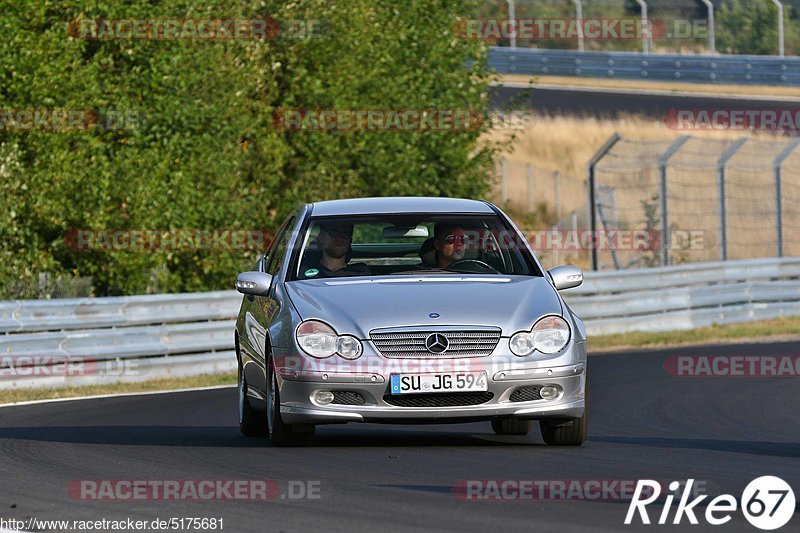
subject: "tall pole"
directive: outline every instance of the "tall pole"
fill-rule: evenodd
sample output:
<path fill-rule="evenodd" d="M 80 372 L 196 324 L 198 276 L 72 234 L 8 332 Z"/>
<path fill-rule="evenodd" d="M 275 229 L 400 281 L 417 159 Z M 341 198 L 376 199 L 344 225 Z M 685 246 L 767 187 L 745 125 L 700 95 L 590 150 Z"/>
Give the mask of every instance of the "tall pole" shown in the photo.
<path fill-rule="evenodd" d="M 578 27 L 578 49 L 581 53 L 585 51 L 585 45 L 584 41 L 585 37 L 584 32 L 583 18 L 582 7 L 582 0 L 573 0 L 576 10 L 576 16 Z"/>
<path fill-rule="evenodd" d="M 591 233 L 591 237 L 589 241 L 591 266 L 594 271 L 598 270 L 598 262 L 596 242 L 597 232 L 597 210 L 596 187 L 596 165 L 614 146 L 617 142 L 621 140 L 621 136 L 616 131 L 592 158 L 587 165 L 587 182 L 588 216 Z"/>
<path fill-rule="evenodd" d="M 515 0 L 507 0 L 508 7 L 509 21 L 513 28 L 512 32 L 510 36 L 510 48 L 515 49 L 517 45 L 517 33 L 518 29 L 515 12 Z"/>
<path fill-rule="evenodd" d="M 707 7 L 708 11 L 708 26 L 709 54 L 716 54 L 716 49 L 714 8 L 714 4 L 709 0 L 702 0 Z"/>
<path fill-rule="evenodd" d="M 720 214 L 719 222 L 720 240 L 720 255 L 722 261 L 726 261 L 728 257 L 727 226 L 726 180 L 726 166 L 728 162 L 742 146 L 747 142 L 748 138 L 741 138 L 736 141 L 727 149 L 724 152 L 718 161 L 717 167 L 718 179 L 719 208 Z"/>
<path fill-rule="evenodd" d="M 659 158 L 660 182 L 660 201 L 662 234 L 661 239 L 661 266 L 668 266 L 669 262 L 669 247 L 671 243 L 671 237 L 669 228 L 667 192 L 667 166 L 670 160 L 690 138 L 689 136 L 682 136 L 673 143 L 663 155 Z"/>
<path fill-rule="evenodd" d="M 645 0 L 636 0 L 639 5 L 641 9 L 642 40 L 643 52 L 645 54 L 649 54 L 650 48 L 650 31 L 648 16 L 648 8 Z"/>
<path fill-rule="evenodd" d="M 774 4 L 778 9 L 778 29 L 779 51 L 779 55 L 783 57 L 785 55 L 784 42 L 784 14 L 783 5 L 780 0 L 772 0 Z"/>

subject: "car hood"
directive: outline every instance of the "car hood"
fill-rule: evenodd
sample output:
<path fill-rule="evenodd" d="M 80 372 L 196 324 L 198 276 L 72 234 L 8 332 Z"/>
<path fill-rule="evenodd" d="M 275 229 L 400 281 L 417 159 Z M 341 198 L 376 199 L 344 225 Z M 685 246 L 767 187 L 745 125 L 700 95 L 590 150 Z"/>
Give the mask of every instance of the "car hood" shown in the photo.
<path fill-rule="evenodd" d="M 549 314 L 563 315 L 560 298 L 548 280 L 542 277 L 518 276 L 433 276 L 411 277 L 404 276 L 387 278 L 348 278 L 293 281 L 286 283 L 287 293 L 303 320 L 318 319 L 329 323 L 340 334 L 352 334 L 363 340 L 368 338 L 370 330 L 377 328 L 408 326 L 432 326 L 457 325 L 502 327 L 502 336 L 509 336 L 518 331 L 530 329 L 539 317 Z"/>

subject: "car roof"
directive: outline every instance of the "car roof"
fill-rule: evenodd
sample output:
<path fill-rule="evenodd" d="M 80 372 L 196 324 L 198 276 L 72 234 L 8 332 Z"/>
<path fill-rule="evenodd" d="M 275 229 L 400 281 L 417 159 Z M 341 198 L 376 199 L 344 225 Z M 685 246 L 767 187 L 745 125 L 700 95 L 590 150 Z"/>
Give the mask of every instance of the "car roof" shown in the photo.
<path fill-rule="evenodd" d="M 468 199 L 441 197 L 375 197 L 332 200 L 313 203 L 311 215 L 316 216 L 379 214 L 421 213 L 454 214 L 493 214 L 494 210 L 488 202 Z"/>

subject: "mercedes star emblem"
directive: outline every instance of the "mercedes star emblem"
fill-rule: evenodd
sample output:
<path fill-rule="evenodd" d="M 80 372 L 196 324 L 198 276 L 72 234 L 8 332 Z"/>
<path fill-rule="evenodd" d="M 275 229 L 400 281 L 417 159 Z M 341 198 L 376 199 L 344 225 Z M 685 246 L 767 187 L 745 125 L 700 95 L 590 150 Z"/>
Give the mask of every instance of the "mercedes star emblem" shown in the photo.
<path fill-rule="evenodd" d="M 446 351 L 449 346 L 449 342 L 446 336 L 440 333 L 433 333 L 428 335 L 425 341 L 425 346 L 427 350 L 431 353 L 440 354 Z"/>

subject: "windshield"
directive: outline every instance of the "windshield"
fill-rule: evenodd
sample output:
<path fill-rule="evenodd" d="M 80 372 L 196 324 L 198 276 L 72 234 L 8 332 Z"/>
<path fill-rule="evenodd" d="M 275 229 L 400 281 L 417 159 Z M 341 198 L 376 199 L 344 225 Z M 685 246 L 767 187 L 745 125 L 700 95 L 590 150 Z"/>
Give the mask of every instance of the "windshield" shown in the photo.
<path fill-rule="evenodd" d="M 312 218 L 298 241 L 301 247 L 293 262 L 290 280 L 359 276 L 393 276 L 407 274 L 431 273 L 444 274 L 452 273 L 484 275 L 542 275 L 521 238 L 496 215 L 468 216 L 429 215 L 364 216 Z"/>

